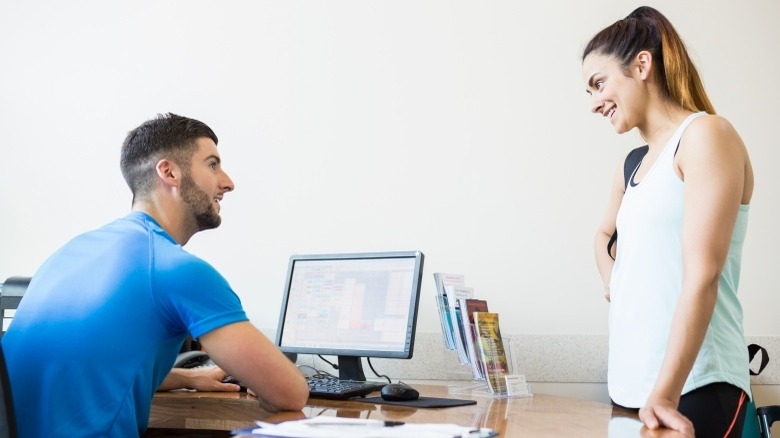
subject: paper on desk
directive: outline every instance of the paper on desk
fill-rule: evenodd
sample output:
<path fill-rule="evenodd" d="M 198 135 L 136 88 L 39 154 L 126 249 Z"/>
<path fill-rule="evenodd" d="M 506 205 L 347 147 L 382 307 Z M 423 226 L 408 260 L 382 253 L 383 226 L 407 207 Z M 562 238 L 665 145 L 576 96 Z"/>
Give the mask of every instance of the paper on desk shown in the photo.
<path fill-rule="evenodd" d="M 479 429 L 451 424 L 392 423 L 374 419 L 358 419 L 335 417 L 315 417 L 302 420 L 290 421 L 274 424 L 257 421 L 259 427 L 250 431 L 252 435 L 268 437 L 311 438 L 328 438 L 336 436 L 346 438 L 407 438 L 411 436 L 422 438 L 484 438 L 498 436 L 490 429 Z"/>

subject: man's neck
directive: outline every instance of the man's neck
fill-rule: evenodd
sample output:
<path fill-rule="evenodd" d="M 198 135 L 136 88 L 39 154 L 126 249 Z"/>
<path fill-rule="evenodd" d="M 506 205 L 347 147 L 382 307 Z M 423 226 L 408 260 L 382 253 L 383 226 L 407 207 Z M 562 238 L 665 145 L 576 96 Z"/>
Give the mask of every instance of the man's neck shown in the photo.
<path fill-rule="evenodd" d="M 187 226 L 183 213 L 179 209 L 173 208 L 162 208 L 159 204 L 153 200 L 147 201 L 137 201 L 133 205 L 132 211 L 137 211 L 145 213 L 150 216 L 180 245 L 184 246 L 197 231 L 195 227 L 191 226 Z"/>

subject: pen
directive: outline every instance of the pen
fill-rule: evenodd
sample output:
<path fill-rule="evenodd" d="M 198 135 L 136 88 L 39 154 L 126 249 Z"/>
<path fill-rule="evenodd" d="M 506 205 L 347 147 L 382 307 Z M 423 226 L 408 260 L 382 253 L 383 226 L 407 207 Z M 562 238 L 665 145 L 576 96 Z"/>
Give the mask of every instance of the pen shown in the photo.
<path fill-rule="evenodd" d="M 468 433 L 462 436 L 472 438 L 488 438 L 497 436 L 497 433 L 495 431 L 488 429 L 476 429 L 468 432 Z"/>
<path fill-rule="evenodd" d="M 348 426 L 371 427 L 392 427 L 399 426 L 405 424 L 404 422 L 394 421 L 380 421 L 380 420 L 368 422 L 364 420 L 363 421 L 349 422 L 350 421 L 327 422 L 316 422 L 308 423 L 308 427 L 329 427 Z"/>

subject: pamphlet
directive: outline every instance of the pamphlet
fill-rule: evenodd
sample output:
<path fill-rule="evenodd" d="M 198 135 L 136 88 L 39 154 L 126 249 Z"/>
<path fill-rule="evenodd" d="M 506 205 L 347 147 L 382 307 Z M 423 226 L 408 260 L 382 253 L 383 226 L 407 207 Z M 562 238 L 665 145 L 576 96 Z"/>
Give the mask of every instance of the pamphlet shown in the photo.
<path fill-rule="evenodd" d="M 463 275 L 442 273 L 433 273 L 436 286 L 437 296 L 437 306 L 439 313 L 445 347 L 450 350 L 456 350 L 454 334 L 455 333 L 453 319 L 450 313 L 450 306 L 445 286 L 465 286 L 465 280 Z"/>
<path fill-rule="evenodd" d="M 480 299 L 461 299 L 460 309 L 464 315 L 465 334 L 464 334 L 473 377 L 477 380 L 485 380 L 485 372 L 481 360 L 478 347 L 478 339 L 474 321 L 474 312 L 488 312 L 487 301 Z"/>
<path fill-rule="evenodd" d="M 447 296 L 449 307 L 449 313 L 453 320 L 453 336 L 460 363 L 465 364 L 469 364 L 469 357 L 466 350 L 465 331 L 465 326 L 462 314 L 460 310 L 460 299 L 474 298 L 474 292 L 473 288 L 461 286 L 446 285 L 445 289 Z"/>
<path fill-rule="evenodd" d="M 481 361 L 485 371 L 489 391 L 494 394 L 506 395 L 507 389 L 505 375 L 510 374 L 507 357 L 504 347 L 500 331 L 498 313 L 488 312 L 474 312 L 475 325 L 479 341 L 479 346 Z"/>

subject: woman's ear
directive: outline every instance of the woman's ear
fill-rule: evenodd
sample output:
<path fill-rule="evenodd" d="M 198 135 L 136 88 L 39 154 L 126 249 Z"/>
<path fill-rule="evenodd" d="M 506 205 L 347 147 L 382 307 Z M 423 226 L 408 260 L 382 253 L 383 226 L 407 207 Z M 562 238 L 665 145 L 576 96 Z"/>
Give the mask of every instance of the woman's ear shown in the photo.
<path fill-rule="evenodd" d="M 181 176 L 180 170 L 177 165 L 173 162 L 167 159 L 161 159 L 157 164 L 155 168 L 157 175 L 164 184 L 171 186 L 179 186 L 180 174 Z"/>
<path fill-rule="evenodd" d="M 636 55 L 632 70 L 637 74 L 639 79 L 646 80 L 650 77 L 650 73 L 653 65 L 652 62 L 652 55 L 649 51 L 643 50 Z"/>

